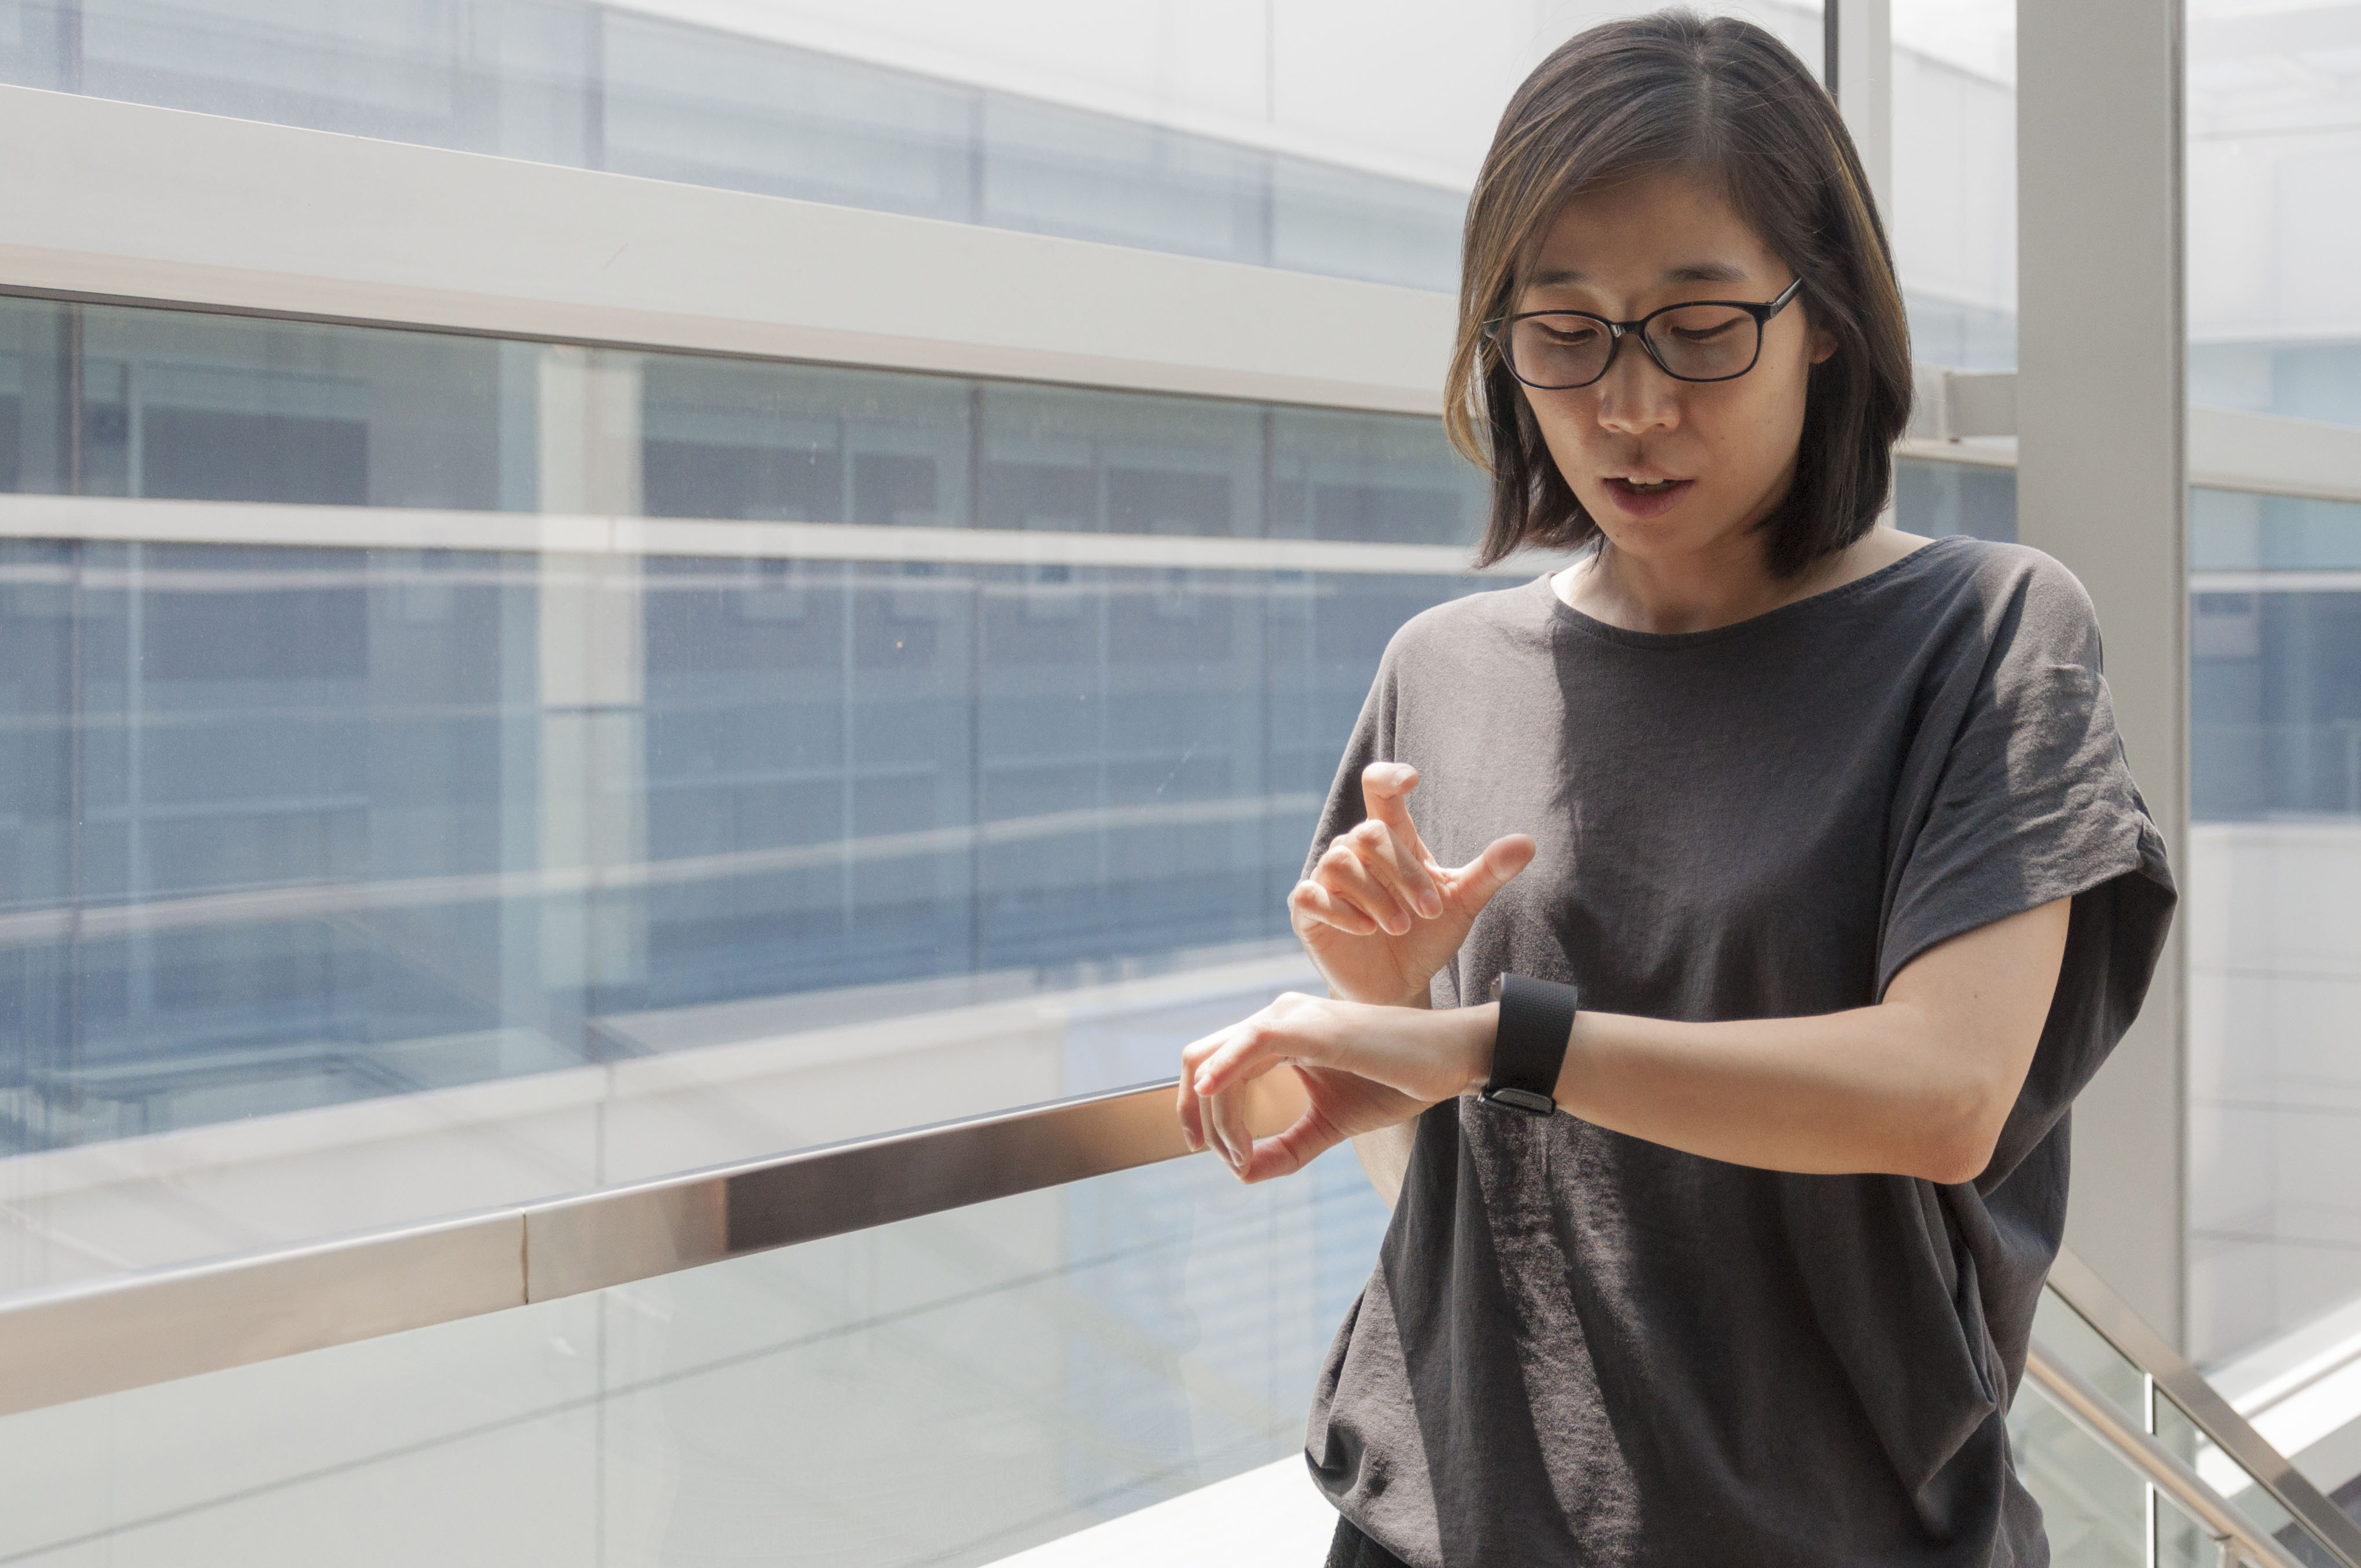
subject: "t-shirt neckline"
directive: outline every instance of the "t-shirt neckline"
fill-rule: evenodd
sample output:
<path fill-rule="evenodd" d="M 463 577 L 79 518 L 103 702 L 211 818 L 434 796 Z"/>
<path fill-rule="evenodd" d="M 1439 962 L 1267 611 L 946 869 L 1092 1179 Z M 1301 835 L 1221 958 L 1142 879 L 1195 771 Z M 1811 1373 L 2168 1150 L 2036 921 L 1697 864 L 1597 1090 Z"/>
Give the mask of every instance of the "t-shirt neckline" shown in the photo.
<path fill-rule="evenodd" d="M 1794 619 L 1832 603 L 1841 603 L 1902 575 L 1904 568 L 1918 565 L 1958 543 L 1975 543 L 1970 535 L 1943 535 L 1855 579 L 1724 626 L 1681 632 L 1653 632 L 1617 627 L 1575 609 L 1557 595 L 1551 581 L 1554 572 L 1539 574 L 1530 585 L 1547 599 L 1557 619 L 1597 639 L 1636 648 L 1669 650 L 1697 646 L 1745 634 Z"/>

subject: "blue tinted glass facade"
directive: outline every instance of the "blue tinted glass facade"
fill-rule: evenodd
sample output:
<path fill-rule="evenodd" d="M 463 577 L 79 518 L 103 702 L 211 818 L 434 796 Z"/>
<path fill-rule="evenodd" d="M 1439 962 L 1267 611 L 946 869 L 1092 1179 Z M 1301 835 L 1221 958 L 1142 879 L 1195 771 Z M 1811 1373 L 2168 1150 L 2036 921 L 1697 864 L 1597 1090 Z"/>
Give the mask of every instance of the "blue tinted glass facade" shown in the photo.
<path fill-rule="evenodd" d="M 0 795 L 9 897 L 0 911 L 0 983 L 25 1145 L 160 1129 L 216 1102 L 239 1113 L 459 1082 L 658 1049 L 665 1037 L 634 1017 L 721 1002 L 987 973 L 1038 985 L 1287 935 L 1283 900 L 1383 641 L 1411 613 L 1477 585 L 1451 577 L 771 562 L 31 542 L 1 543 L 9 741 Z M 621 621 L 645 650 L 625 689 L 591 690 L 548 661 L 588 623 Z"/>
<path fill-rule="evenodd" d="M 0 301 L 0 477 L 17 496 L 72 495 L 134 535 L 0 541 L 0 1146 L 26 1149 L 485 1080 L 1172 968 L 1288 942 L 1283 900 L 1381 647 L 1402 620 L 1485 581 L 1453 571 L 1479 520 L 1483 490 L 1432 421 L 147 311 Z M 839 526 L 830 559 L 703 542 L 698 551 L 464 549 L 468 519 L 533 510 Z M 1433 574 L 1155 563 L 1156 537 L 1215 540 L 1443 544 Z M 1030 559 L 864 559 L 840 543 L 920 529 L 1040 536 Z M 337 532 L 387 509 L 438 535 L 415 548 L 339 546 Z M 291 518 L 308 544 L 206 543 L 207 521 Z M 1137 566 L 1078 559 L 1070 542 L 1115 534 L 1148 548 Z M 139 541 L 145 518 L 200 538 Z"/>

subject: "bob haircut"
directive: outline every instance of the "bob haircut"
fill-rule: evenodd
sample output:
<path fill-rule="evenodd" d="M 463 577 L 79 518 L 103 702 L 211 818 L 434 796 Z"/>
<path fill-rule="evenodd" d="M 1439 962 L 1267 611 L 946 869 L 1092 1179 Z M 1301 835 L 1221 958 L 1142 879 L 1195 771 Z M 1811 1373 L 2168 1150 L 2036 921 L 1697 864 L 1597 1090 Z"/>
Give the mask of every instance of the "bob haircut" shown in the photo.
<path fill-rule="evenodd" d="M 1858 154 L 1832 100 L 1791 50 L 1767 31 L 1744 20 L 1672 10 L 1590 27 L 1556 49 L 1522 83 L 1506 108 L 1472 195 L 1463 239 L 1463 276 L 1455 346 L 1445 386 L 1445 426 L 1455 445 L 1492 476 L 1491 513 L 1477 561 L 1488 566 L 1527 544 L 1572 550 L 1601 533 L 1553 461 L 1527 400 L 1487 329 L 1515 308 L 1524 274 L 1564 204 L 1576 194 L 1651 172 L 1681 172 L 1717 184 L 1737 213 L 1800 278 L 1809 321 L 1836 338 L 1836 353 L 1810 369 L 1794 483 L 1763 522 L 1770 569 L 1786 578 L 1872 529 L 1892 486 L 1891 447 L 1908 420 L 1912 389 L 1907 328 L 1891 255 Z"/>

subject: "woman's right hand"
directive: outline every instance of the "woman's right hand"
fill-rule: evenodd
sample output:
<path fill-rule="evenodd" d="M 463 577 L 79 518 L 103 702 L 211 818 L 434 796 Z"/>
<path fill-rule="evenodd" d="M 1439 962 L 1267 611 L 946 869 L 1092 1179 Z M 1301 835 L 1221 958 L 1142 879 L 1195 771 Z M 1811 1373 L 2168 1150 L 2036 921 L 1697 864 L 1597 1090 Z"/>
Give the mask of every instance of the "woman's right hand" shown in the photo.
<path fill-rule="evenodd" d="M 1480 911 L 1500 887 L 1528 866 L 1537 850 L 1533 839 L 1519 833 L 1494 840 L 1477 859 L 1455 870 L 1437 864 L 1411 821 L 1406 801 L 1419 781 L 1415 768 L 1382 761 L 1365 767 L 1361 779 L 1367 818 L 1338 836 L 1288 898 L 1292 927 L 1337 998 L 1384 1004 L 1424 1006 L 1432 976 L 1457 952 Z"/>

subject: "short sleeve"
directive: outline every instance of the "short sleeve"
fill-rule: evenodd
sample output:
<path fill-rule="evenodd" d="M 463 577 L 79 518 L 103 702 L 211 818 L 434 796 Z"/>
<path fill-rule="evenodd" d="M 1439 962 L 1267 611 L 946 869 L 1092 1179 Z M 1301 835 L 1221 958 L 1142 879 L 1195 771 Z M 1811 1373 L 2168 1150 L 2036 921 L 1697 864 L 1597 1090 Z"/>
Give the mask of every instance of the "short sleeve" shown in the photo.
<path fill-rule="evenodd" d="M 1879 993 L 1909 961 L 1945 939 L 2061 897 L 2074 898 L 2064 965 L 2035 1063 L 1986 1179 L 1998 1179 L 2053 1126 L 2137 1014 L 2165 941 L 2176 899 L 2163 842 L 2130 773 L 2103 675 L 2096 619 L 2081 584 L 2049 557 L 2021 548 L 1995 557 L 1974 581 L 1984 605 L 1977 641 L 1930 673 L 1924 723 L 1899 795 L 1878 977 Z"/>
<path fill-rule="evenodd" d="M 1306 880 L 1334 839 L 1360 823 L 1367 816 L 1360 782 L 1363 770 L 1372 762 L 1393 759 L 1396 703 L 1397 658 L 1402 639 L 1400 631 L 1389 641 L 1350 735 L 1320 815 L 1300 878 Z"/>

